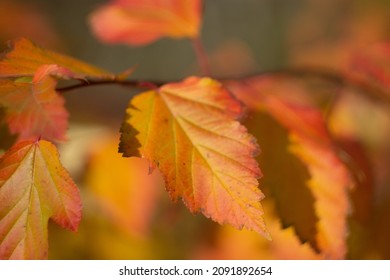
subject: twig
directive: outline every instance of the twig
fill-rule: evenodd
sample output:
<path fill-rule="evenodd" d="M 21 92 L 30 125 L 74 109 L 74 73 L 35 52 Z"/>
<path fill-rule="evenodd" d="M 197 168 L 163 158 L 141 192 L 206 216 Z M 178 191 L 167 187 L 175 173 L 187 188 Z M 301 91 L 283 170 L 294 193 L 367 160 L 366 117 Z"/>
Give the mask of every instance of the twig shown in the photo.
<path fill-rule="evenodd" d="M 376 83 L 354 78 L 347 74 L 331 69 L 326 68 L 304 67 L 299 68 L 293 68 L 274 70 L 256 73 L 251 74 L 239 77 L 215 77 L 213 78 L 222 82 L 229 80 L 241 80 L 267 76 L 277 78 L 277 77 L 286 78 L 316 78 L 324 80 L 334 84 L 341 88 L 351 88 L 356 90 L 361 94 L 370 99 L 390 105 L 390 92 L 387 92 L 374 84 Z M 81 88 L 92 86 L 114 84 L 122 86 L 143 89 L 154 89 L 167 83 L 176 82 L 178 81 L 157 81 L 135 80 L 118 80 L 108 79 L 106 80 L 80 80 L 79 84 L 72 85 L 59 88 L 56 90 L 62 93 Z"/>
<path fill-rule="evenodd" d="M 55 89 L 59 92 L 62 93 L 81 88 L 93 86 L 104 85 L 117 85 L 134 88 L 147 89 L 154 89 L 164 84 L 164 82 L 158 81 L 124 80 L 117 80 L 113 79 L 103 80 L 90 80 L 84 79 L 86 80 L 80 80 L 80 83 L 73 85 L 62 87 Z"/>

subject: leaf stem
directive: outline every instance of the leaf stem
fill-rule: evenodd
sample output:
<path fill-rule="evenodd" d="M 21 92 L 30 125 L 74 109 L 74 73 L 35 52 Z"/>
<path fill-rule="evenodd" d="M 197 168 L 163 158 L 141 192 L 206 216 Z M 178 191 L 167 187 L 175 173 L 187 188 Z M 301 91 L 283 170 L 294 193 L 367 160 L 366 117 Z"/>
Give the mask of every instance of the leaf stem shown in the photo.
<path fill-rule="evenodd" d="M 211 76 L 211 72 L 210 67 L 208 60 L 208 58 L 202 43 L 201 39 L 198 37 L 197 37 L 192 40 L 192 44 L 197 58 L 198 64 L 201 70 L 202 74 L 207 76 Z"/>

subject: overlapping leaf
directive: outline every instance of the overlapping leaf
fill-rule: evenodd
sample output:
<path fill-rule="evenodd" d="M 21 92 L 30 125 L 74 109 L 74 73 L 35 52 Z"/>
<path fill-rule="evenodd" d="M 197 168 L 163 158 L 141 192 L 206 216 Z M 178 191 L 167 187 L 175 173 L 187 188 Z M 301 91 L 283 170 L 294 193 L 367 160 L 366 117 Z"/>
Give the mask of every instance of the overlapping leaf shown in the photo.
<path fill-rule="evenodd" d="M 26 39 L 19 39 L 11 44 L 11 49 L 5 53 L 0 62 L 0 78 L 4 78 L 0 83 L 0 105 L 4 108 L 6 120 L 12 133 L 19 134 L 19 140 L 28 139 L 31 137 L 40 138 L 56 141 L 61 141 L 66 139 L 66 133 L 68 122 L 68 114 L 64 106 L 64 99 L 56 93 L 55 89 L 57 82 L 55 78 L 70 79 L 83 79 L 87 77 L 98 78 L 113 79 L 114 76 L 100 69 L 76 60 L 38 47 Z"/>
<path fill-rule="evenodd" d="M 261 165 L 264 176 L 261 181 L 265 193 L 267 197 L 274 198 L 277 210 L 281 217 L 281 221 L 284 228 L 293 227 L 301 242 L 309 242 L 312 247 L 318 249 L 318 245 L 316 239 L 316 223 L 319 221 L 314 208 L 314 197 L 306 185 L 307 181 L 311 178 L 307 166 L 288 150 L 290 143 L 288 135 L 288 130 L 266 113 L 260 111 L 250 115 L 243 123 L 253 135 L 257 138 L 262 151 L 258 159 Z"/>
<path fill-rule="evenodd" d="M 54 140 L 58 141 L 65 140 L 65 136 L 67 128 L 68 114 L 64 106 L 64 98 L 55 92 L 56 81 L 51 76 L 45 76 L 44 78 L 35 82 L 29 82 L 6 80 L 0 80 L 0 104 L 5 107 L 5 118 L 9 126 L 11 134 L 19 134 L 19 139 L 27 139 L 33 137 L 40 137 L 46 139 Z"/>
<path fill-rule="evenodd" d="M 48 257 L 48 237 L 47 228 L 49 219 L 53 220 L 62 227 L 75 231 L 79 224 L 81 216 L 81 203 L 78 189 L 67 172 L 62 166 L 59 160 L 58 153 L 54 145 L 44 140 L 36 142 L 28 141 L 18 143 L 5 153 L 0 160 L 0 259 L 43 259 Z"/>
<path fill-rule="evenodd" d="M 312 178 L 306 183 L 315 199 L 314 207 L 319 220 L 316 225 L 317 232 L 315 239 L 319 249 L 325 258 L 345 258 L 346 251 L 347 223 L 346 219 L 350 210 L 350 205 L 348 197 L 348 192 L 352 185 L 352 180 L 346 167 L 339 158 L 331 140 L 320 112 L 312 107 L 294 104 L 283 100 L 269 93 L 260 77 L 239 82 L 228 83 L 235 95 L 253 109 L 266 112 L 276 120 L 290 132 L 290 152 L 298 157 L 306 165 Z"/>
<path fill-rule="evenodd" d="M 193 77 L 179 83 L 167 84 L 156 90 L 149 91 L 139 95 L 132 100 L 127 110 L 127 115 L 122 127 L 120 150 L 126 156 L 141 155 L 151 161 L 153 165 L 158 167 L 165 179 L 167 189 L 172 199 L 177 200 L 180 196 L 191 212 L 201 211 L 204 215 L 222 224 L 227 223 L 239 228 L 245 227 L 256 231 L 268 237 L 262 216 L 263 212 L 260 201 L 264 196 L 259 189 L 257 179 L 260 175 L 260 170 L 253 156 L 259 151 L 255 140 L 240 123 L 235 120 L 241 115 L 242 111 L 241 105 L 217 82 L 208 78 L 199 78 Z M 135 145 L 134 136 L 141 146 L 137 149 Z"/>
<path fill-rule="evenodd" d="M 94 31 L 98 38 L 107 43 L 126 43 L 132 45 L 141 45 L 149 43 L 166 36 L 174 38 L 179 38 L 186 37 L 193 38 L 197 37 L 200 29 L 201 7 L 202 0 L 168 0 L 164 1 L 156 0 L 149 0 L 145 1 L 135 0 L 114 0 L 109 4 L 98 9 L 91 16 L 91 24 Z"/>

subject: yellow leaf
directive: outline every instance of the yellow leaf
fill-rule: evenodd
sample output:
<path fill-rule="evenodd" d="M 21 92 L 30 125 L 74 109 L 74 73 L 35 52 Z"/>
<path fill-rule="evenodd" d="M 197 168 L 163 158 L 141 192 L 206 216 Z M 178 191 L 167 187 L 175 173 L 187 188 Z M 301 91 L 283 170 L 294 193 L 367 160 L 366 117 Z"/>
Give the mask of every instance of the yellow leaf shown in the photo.
<path fill-rule="evenodd" d="M 160 192 L 159 185 L 161 182 L 158 172 L 149 173 L 147 160 L 137 158 L 123 158 L 118 152 L 118 137 L 113 136 L 106 139 L 101 140 L 94 144 L 87 174 L 86 182 L 91 191 L 115 222 L 117 226 L 131 233 L 135 233 L 139 235 L 144 235 L 148 233 L 150 228 L 150 224 L 155 213 Z"/>
<path fill-rule="evenodd" d="M 37 46 L 27 39 L 21 38 L 22 39 L 15 40 L 11 42 L 9 48 L 1 58 L 0 65 L 0 78 L 7 78 L 29 76 L 34 76 L 39 67 L 43 65 L 57 65 L 63 68 L 65 68 L 77 75 L 85 77 L 106 78 L 112 78 L 113 75 L 103 70 L 73 58 L 44 49 Z"/>
<path fill-rule="evenodd" d="M 127 110 L 127 115 L 123 124 L 120 151 L 126 156 L 133 156 L 139 154 L 151 161 L 152 165 L 158 167 L 164 177 L 167 189 L 172 199 L 177 200 L 180 196 L 192 213 L 200 211 L 206 216 L 221 224 L 228 223 L 239 229 L 245 227 L 258 232 L 269 238 L 262 216 L 263 212 L 260 201 L 264 196 L 258 187 L 257 178 L 261 175 L 260 170 L 254 156 L 258 151 L 256 141 L 236 119 L 242 114 L 241 105 L 217 82 L 208 78 L 199 78 L 193 77 L 179 83 L 165 85 L 157 90 L 146 92 L 137 96 L 131 101 Z M 141 146 L 137 149 L 134 135 Z"/>

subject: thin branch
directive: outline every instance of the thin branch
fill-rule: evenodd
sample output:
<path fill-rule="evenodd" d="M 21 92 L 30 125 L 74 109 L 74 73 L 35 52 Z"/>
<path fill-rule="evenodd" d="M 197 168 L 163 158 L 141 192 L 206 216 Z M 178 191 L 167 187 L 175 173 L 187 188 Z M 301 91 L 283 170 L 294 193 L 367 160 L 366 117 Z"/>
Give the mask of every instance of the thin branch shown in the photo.
<path fill-rule="evenodd" d="M 80 83 L 73 85 L 62 87 L 55 89 L 59 92 L 62 93 L 77 89 L 82 88 L 93 86 L 104 85 L 118 85 L 126 87 L 136 88 L 143 89 L 155 89 L 164 84 L 164 82 L 158 81 L 152 81 L 130 80 L 117 80 L 113 79 L 105 80 L 91 80 L 83 79 L 85 80 L 80 80 Z"/>
<path fill-rule="evenodd" d="M 356 90 L 367 98 L 378 102 L 382 102 L 390 105 L 390 92 L 387 92 L 374 84 L 376 83 L 354 78 L 347 74 L 331 69 L 326 68 L 304 67 L 300 68 L 293 68 L 274 70 L 256 73 L 251 74 L 239 77 L 214 77 L 214 79 L 221 81 L 247 79 L 259 77 L 292 78 L 318 78 L 336 85 L 341 88 L 351 88 Z M 136 80 L 116 80 L 109 79 L 107 80 L 80 80 L 80 83 L 73 85 L 57 88 L 57 91 L 62 93 L 81 88 L 102 85 L 117 85 L 134 88 L 143 89 L 155 89 L 167 83 L 176 82 L 178 81 L 158 81 Z"/>

